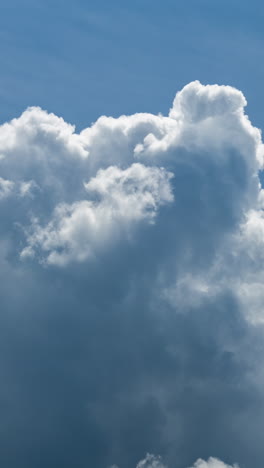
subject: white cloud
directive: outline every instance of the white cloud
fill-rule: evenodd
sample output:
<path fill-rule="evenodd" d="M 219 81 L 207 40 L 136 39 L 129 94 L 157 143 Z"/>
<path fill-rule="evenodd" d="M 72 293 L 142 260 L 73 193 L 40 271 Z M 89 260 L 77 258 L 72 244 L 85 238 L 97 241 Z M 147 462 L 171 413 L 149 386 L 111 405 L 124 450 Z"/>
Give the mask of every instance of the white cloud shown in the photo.
<path fill-rule="evenodd" d="M 177 120 L 186 120 L 195 123 L 208 118 L 213 118 L 217 116 L 229 116 L 233 113 L 240 113 L 247 104 L 246 100 L 241 91 L 229 86 L 208 85 L 204 86 L 198 81 L 194 81 L 184 87 L 181 91 L 177 93 L 171 110 L 170 111 L 169 116 Z"/>
<path fill-rule="evenodd" d="M 160 457 L 159 456 L 155 456 L 151 454 L 147 454 L 145 459 L 144 459 L 137 464 L 137 468 L 167 468 L 163 463 Z"/>
<path fill-rule="evenodd" d="M 161 232 L 153 244 L 153 252 L 166 274 L 165 260 L 157 254 L 163 250 L 158 242 L 166 244 L 170 250 L 170 264 L 175 263 L 175 271 L 161 293 L 168 300 L 186 307 L 191 303 L 201 303 L 204 297 L 218 292 L 221 287 L 230 286 L 248 310 L 248 301 L 252 302 L 251 319 L 263 316 L 260 307 L 261 299 L 253 301 L 257 284 L 261 284 L 260 260 L 263 256 L 264 225 L 261 201 L 263 197 L 259 182 L 258 172 L 263 164 L 263 147 L 260 131 L 252 126 L 244 111 L 246 100 L 241 92 L 229 86 L 204 86 L 195 80 L 176 94 L 169 116 L 140 114 L 115 118 L 104 116 L 79 134 L 74 133 L 74 128 L 62 119 L 39 108 L 29 108 L 18 118 L 0 127 L 0 188 L 1 208 L 9 230 L 11 225 L 21 227 L 26 236 L 19 243 L 21 258 L 36 258 L 42 263 L 62 266 L 74 262 L 82 262 L 101 255 L 109 249 L 117 249 L 120 241 L 132 242 L 140 238 L 141 227 L 149 223 L 153 232 Z M 2 232 L 4 239 L 9 238 L 9 231 Z M 166 218 L 166 204 L 171 213 Z M 9 210 L 11 197 L 13 205 Z"/>
<path fill-rule="evenodd" d="M 0 200 L 6 197 L 11 194 L 14 186 L 14 184 L 12 181 L 6 180 L 2 178 L 0 178 Z"/>
<path fill-rule="evenodd" d="M 239 468 L 237 464 L 231 466 L 231 465 L 226 464 L 218 459 L 211 457 L 206 461 L 200 459 L 196 461 L 192 468 Z"/>
<path fill-rule="evenodd" d="M 173 198 L 170 185 L 172 174 L 161 168 L 146 167 L 141 164 L 134 164 L 124 171 L 114 166 L 100 172 L 85 185 L 86 191 L 100 197 L 98 201 L 82 200 L 71 205 L 61 204 L 56 207 L 52 220 L 43 228 L 35 221 L 32 234 L 28 238 L 28 247 L 22 251 L 22 257 L 33 254 L 35 249 L 38 248 L 47 254 L 47 263 L 63 265 L 72 260 L 82 261 L 94 255 L 101 248 L 112 242 L 113 238 L 124 236 L 129 238 L 131 230 L 135 224 L 143 220 L 154 222 L 158 208 L 164 204 L 172 202 Z"/>
<path fill-rule="evenodd" d="M 21 197 L 32 196 L 32 193 L 35 188 L 37 188 L 35 182 L 31 181 L 22 181 L 18 183 L 8 180 L 4 179 L 0 177 L 0 200 L 4 199 L 12 195 L 17 195 L 15 196 Z"/>
<path fill-rule="evenodd" d="M 19 318 L 18 331 L 11 337 L 15 345 L 14 363 L 18 363 L 22 347 L 32 355 L 29 339 L 40 352 L 41 358 L 33 360 L 32 369 L 45 380 L 58 374 L 58 389 L 73 381 L 73 387 L 62 400 L 63 410 L 57 403 L 57 392 L 47 393 L 53 403 L 49 412 L 41 409 L 49 439 L 56 440 L 69 401 L 76 400 L 73 406 L 73 428 L 79 427 L 78 414 L 89 415 L 90 423 L 98 432 L 91 442 L 106 464 L 115 459 L 126 460 L 127 445 L 129 465 L 135 450 L 168 447 L 168 460 L 183 460 L 201 446 L 202 453 L 210 435 L 216 453 L 228 453 L 240 462 L 258 449 L 258 460 L 262 460 L 262 446 L 258 438 L 262 428 L 263 387 L 261 327 L 252 327 L 252 323 L 264 322 L 263 263 L 264 241 L 263 192 L 260 186 L 259 170 L 263 167 L 263 147 L 260 131 L 252 126 L 244 111 L 246 100 L 241 92 L 226 86 L 204 86 L 194 81 L 177 94 L 168 116 L 143 114 L 113 118 L 104 116 L 79 134 L 61 118 L 37 108 L 29 108 L 19 118 L 0 126 L 0 229 L 2 300 L 11 324 L 13 308 Z M 218 459 L 197 460 L 192 468 L 233 468 Z M 28 371 L 28 387 L 23 385 L 25 399 L 37 415 L 38 402 L 31 395 L 33 373 Z M 163 461 L 149 453 L 136 468 L 165 468 Z M 56 354 L 56 372 L 45 368 L 48 349 L 53 363 Z M 11 388 L 14 380 L 20 384 L 20 372 L 11 372 Z M 251 436 L 251 453 L 244 442 Z M 31 321 L 37 320 L 31 330 L 25 332 Z M 18 404 L 24 415 L 29 407 Z M 22 314 L 30 309 L 30 320 Z M 9 350 L 9 327 L 7 327 L 7 346 Z M 36 319 L 38 308 L 43 322 Z M 255 430 L 245 430 L 249 423 Z M 60 368 L 67 378 L 61 379 Z"/>
<path fill-rule="evenodd" d="M 197 460 L 192 467 L 188 467 L 191 468 L 239 468 L 237 464 L 231 466 L 231 465 L 226 464 L 220 460 L 212 457 L 210 457 L 207 461 L 200 459 Z M 138 463 L 136 468 L 168 468 L 162 461 L 161 457 L 150 454 L 147 454 L 145 458 Z M 109 468 L 119 468 L 114 465 L 114 466 Z"/>
<path fill-rule="evenodd" d="M 0 145 L 2 158 L 20 158 L 39 159 L 43 158 L 47 161 L 49 158 L 53 159 L 55 155 L 50 153 L 51 146 L 56 151 L 64 152 L 65 156 L 70 154 L 75 155 L 77 154 L 82 157 L 86 157 L 87 153 L 84 148 L 80 137 L 74 133 L 74 126 L 66 123 L 63 119 L 45 111 L 38 107 L 30 107 L 18 118 L 14 119 L 0 127 Z"/>

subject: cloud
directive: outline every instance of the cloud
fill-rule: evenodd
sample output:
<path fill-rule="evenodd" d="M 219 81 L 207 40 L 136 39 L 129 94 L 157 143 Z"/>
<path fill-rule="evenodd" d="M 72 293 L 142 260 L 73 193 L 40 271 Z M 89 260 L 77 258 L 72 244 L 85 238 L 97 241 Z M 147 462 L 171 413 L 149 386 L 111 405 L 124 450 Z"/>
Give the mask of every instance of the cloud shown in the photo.
<path fill-rule="evenodd" d="M 137 464 L 137 468 L 166 468 L 164 464 L 162 463 L 161 458 L 150 454 L 147 454 L 145 459 L 141 461 Z"/>
<path fill-rule="evenodd" d="M 102 116 L 90 127 L 76 135 L 74 128 L 62 119 L 39 108 L 29 108 L 18 118 L 0 127 L 0 295 L 1 299 L 0 332 L 1 399 L 4 409 L 0 423 L 2 464 L 10 468 L 108 466 L 114 463 L 123 468 L 139 466 L 214 468 L 231 467 L 235 459 L 242 468 L 262 468 L 264 453 L 261 435 L 264 415 L 262 360 L 264 356 L 263 323 L 263 191 L 261 187 L 263 148 L 260 131 L 253 126 L 244 111 L 246 100 L 241 92 L 229 86 L 208 85 L 192 82 L 177 93 L 168 116 L 142 113 L 116 118 Z M 162 459 L 149 455 L 143 460 L 144 453 L 161 453 Z"/>
<path fill-rule="evenodd" d="M 201 459 L 197 460 L 193 467 L 194 468 L 232 468 L 231 466 L 226 464 L 219 460 L 211 457 L 207 462 Z M 234 468 L 238 468 L 238 465 L 234 465 Z"/>
<path fill-rule="evenodd" d="M 192 467 L 193 468 L 239 468 L 238 465 L 231 466 L 226 464 L 220 460 L 212 457 L 210 457 L 207 461 L 200 459 L 197 460 Z M 137 464 L 137 468 L 167 468 L 163 463 L 161 457 L 152 455 L 153 454 L 147 454 L 146 457 Z M 114 466 L 110 468 L 116 468 L 118 467 Z"/>
<path fill-rule="evenodd" d="M 0 199 L 2 199 L 6 197 L 12 192 L 13 186 L 14 185 L 11 181 L 0 178 Z"/>
<path fill-rule="evenodd" d="M 125 170 L 112 166 L 105 170 L 99 171 L 95 177 L 85 184 L 85 188 L 88 193 L 93 193 L 101 199 L 96 202 L 82 200 L 71 205 L 61 204 L 56 207 L 53 218 L 46 227 L 42 228 L 35 222 L 33 226 L 33 232 L 28 238 L 28 246 L 21 253 L 22 257 L 34 255 L 34 250 L 37 246 L 43 251 L 48 251 L 47 262 L 52 264 L 63 265 L 71 260 L 83 261 L 91 256 L 104 245 L 111 243 L 111 238 L 129 235 L 129 228 L 142 220 L 153 222 L 159 206 L 174 201 L 169 181 L 173 175 L 161 168 L 146 167 L 138 163 Z"/>
<path fill-rule="evenodd" d="M 258 170 L 262 167 L 263 147 L 259 131 L 251 125 L 243 110 L 246 101 L 241 92 L 227 86 L 204 86 L 194 81 L 177 94 L 168 117 L 137 114 L 129 117 L 123 116 L 117 119 L 102 117 L 91 127 L 76 135 L 73 127 L 54 115 L 37 108 L 29 108 L 21 117 L 3 125 L 0 130 L 1 154 L 1 170 L 6 181 L 2 193 L 6 195 L 15 184 L 20 184 L 22 194 L 29 183 L 38 188 L 30 207 L 20 205 L 20 219 L 11 220 L 21 224 L 26 235 L 21 253 L 23 257 L 39 252 L 38 258 L 53 264 L 65 264 L 71 261 L 84 261 L 97 251 L 102 237 L 101 248 L 105 245 L 105 234 L 109 238 L 123 232 L 124 225 L 129 225 L 133 231 L 135 223 L 156 218 L 159 208 L 175 199 L 170 219 L 166 220 L 168 229 L 175 231 L 176 238 L 173 244 L 185 250 L 201 250 L 201 242 L 206 237 L 208 252 L 212 250 L 214 255 L 220 241 L 242 223 L 246 212 L 255 207 L 259 193 Z M 190 233 L 198 229 L 196 239 Z M 151 181 L 147 188 L 145 179 Z"/>
<path fill-rule="evenodd" d="M 177 93 L 171 110 L 170 111 L 169 116 L 178 120 L 183 119 L 190 122 L 195 123 L 199 122 L 208 118 L 222 117 L 223 116 L 228 118 L 233 114 L 237 113 L 241 114 L 242 109 L 246 106 L 247 103 L 245 98 L 241 92 L 233 87 L 227 86 L 210 85 L 204 86 L 198 81 L 194 81 L 186 86 L 181 91 Z"/>

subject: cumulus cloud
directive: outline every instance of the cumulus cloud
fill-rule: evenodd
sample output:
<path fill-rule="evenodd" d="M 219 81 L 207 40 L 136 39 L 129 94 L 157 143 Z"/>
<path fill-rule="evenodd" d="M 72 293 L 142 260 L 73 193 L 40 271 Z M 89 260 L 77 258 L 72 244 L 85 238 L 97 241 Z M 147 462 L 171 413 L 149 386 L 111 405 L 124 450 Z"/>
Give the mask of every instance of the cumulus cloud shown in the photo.
<path fill-rule="evenodd" d="M 240 91 L 229 86 L 208 85 L 206 86 L 201 85 L 199 81 L 195 81 L 185 86 L 181 91 L 177 93 L 171 110 L 170 111 L 169 116 L 176 119 L 184 119 L 190 122 L 196 123 L 207 118 L 213 118 L 217 116 L 229 116 L 235 113 L 241 113 L 241 111 L 247 104 L 246 99 Z"/>
<path fill-rule="evenodd" d="M 232 468 L 232 466 L 230 465 L 228 465 L 219 460 L 215 458 L 210 457 L 208 461 L 205 461 L 201 459 L 197 460 L 193 467 L 194 468 Z M 238 468 L 238 465 L 234 465 L 233 468 Z"/>
<path fill-rule="evenodd" d="M 211 457 L 207 461 L 200 459 L 197 460 L 191 468 L 239 468 L 238 465 L 233 465 L 233 466 L 225 464 L 225 463 L 218 459 Z M 147 454 L 145 459 L 142 460 L 138 463 L 136 468 L 167 468 L 163 463 L 161 457 L 152 455 L 153 454 Z M 110 468 L 117 468 L 119 467 L 113 466 Z"/>
<path fill-rule="evenodd" d="M 177 93 L 168 116 L 143 113 L 115 118 L 103 116 L 78 135 L 73 127 L 62 119 L 39 108 L 29 108 L 20 117 L 0 126 L 0 259 L 0 289 L 2 312 L 0 316 L 0 366 L 3 385 L 0 391 L 0 399 L 5 402 L 0 429 L 0 450 L 3 464 L 10 468 L 108 466 L 114 463 L 123 468 L 163 467 L 230 468 L 234 459 L 245 468 L 262 468 L 264 453 L 261 437 L 264 413 L 262 360 L 264 356 L 263 315 L 263 244 L 264 234 L 262 174 L 264 154 L 260 131 L 253 126 L 245 113 L 246 100 L 241 92 L 229 86 L 203 85 L 195 80 Z M 145 453 L 160 453 L 162 458 L 149 455 L 142 459 Z"/>
<path fill-rule="evenodd" d="M 46 227 L 42 228 L 35 222 L 33 226 L 33 232 L 28 238 L 28 246 L 22 251 L 21 256 L 34 255 L 34 250 L 37 246 L 43 251 L 48 252 L 47 262 L 59 265 L 64 264 L 72 260 L 85 260 L 91 256 L 104 245 L 111 242 L 111 238 L 129 235 L 129 228 L 142 220 L 153 222 L 159 206 L 174 200 L 169 182 L 173 175 L 161 168 L 146 167 L 141 164 L 132 164 L 128 169 L 124 170 L 114 167 L 99 171 L 95 177 L 85 184 L 85 188 L 88 193 L 93 193 L 101 199 L 95 202 L 84 200 L 75 203 L 71 205 L 61 204 L 56 207 L 53 218 Z"/>
<path fill-rule="evenodd" d="M 166 468 L 164 464 L 162 462 L 161 458 L 150 454 L 147 454 L 146 458 L 138 463 L 137 468 Z"/>
<path fill-rule="evenodd" d="M 158 232 L 159 238 L 153 248 L 158 261 L 164 264 L 164 251 L 160 257 L 161 244 L 165 239 L 178 271 L 174 273 L 174 284 L 164 285 L 164 294 L 171 298 L 180 297 L 183 284 L 188 285 L 192 297 L 211 291 L 227 277 L 238 291 L 249 290 L 248 273 L 244 272 L 238 286 L 236 267 L 224 272 L 219 265 L 225 263 L 228 255 L 234 264 L 244 248 L 257 261 L 262 241 L 262 224 L 261 191 L 258 173 L 263 164 L 263 147 L 260 131 L 252 126 L 244 111 L 246 100 L 241 92 L 229 86 L 202 85 L 196 80 L 177 93 L 168 117 L 139 114 L 117 118 L 102 117 L 91 127 L 82 131 L 79 135 L 74 133 L 74 127 L 66 123 L 62 119 L 39 108 L 29 108 L 19 118 L 0 126 L 1 174 L 0 194 L 4 211 L 12 192 L 20 195 L 20 200 L 13 201 L 14 209 L 4 215 L 8 226 L 19 226 L 25 237 L 20 240 L 20 259 L 34 258 L 42 264 L 63 265 L 97 258 L 124 242 L 138 242 L 144 225 L 153 224 L 149 234 L 155 239 Z M 254 319 L 262 314 L 256 311 L 250 315 Z M 172 267 L 165 264 L 163 275 Z M 201 265 L 196 274 L 193 270 L 193 266 Z M 31 202 L 21 199 L 30 194 Z M 240 285 L 247 275 L 247 286 Z M 191 276 L 193 280 L 186 282 Z"/>
<path fill-rule="evenodd" d="M 169 117 L 139 114 L 129 117 L 123 116 L 117 119 L 103 117 L 79 135 L 75 134 L 73 127 L 54 115 L 37 108 L 31 108 L 24 112 L 21 117 L 1 126 L 0 131 L 1 159 L 1 188 L 2 198 L 7 196 L 14 185 L 19 183 L 21 195 L 27 193 L 31 183 L 38 187 L 39 193 L 35 193 L 30 212 L 32 225 L 29 218 L 28 207 L 22 209 L 24 232 L 28 233 L 22 255 L 33 254 L 36 247 L 46 255 L 48 263 L 63 263 L 86 260 L 94 250 L 93 239 L 111 235 L 111 230 L 122 230 L 126 222 L 132 227 L 137 221 L 156 217 L 159 206 L 171 202 L 173 197 L 170 179 L 175 178 L 173 190 L 175 197 L 174 211 L 176 235 L 188 214 L 195 204 L 195 215 L 200 219 L 189 220 L 186 232 L 195 229 L 210 230 L 208 237 L 209 243 L 217 245 L 218 235 L 224 236 L 243 222 L 243 216 L 256 205 L 259 192 L 258 171 L 262 164 L 263 147 L 259 131 L 251 125 L 243 110 L 246 102 L 241 92 L 227 86 L 202 86 L 198 81 L 188 85 L 176 95 Z M 186 235 L 185 231 L 176 243 L 180 244 Z M 196 244 L 190 242 L 189 249 Z"/>

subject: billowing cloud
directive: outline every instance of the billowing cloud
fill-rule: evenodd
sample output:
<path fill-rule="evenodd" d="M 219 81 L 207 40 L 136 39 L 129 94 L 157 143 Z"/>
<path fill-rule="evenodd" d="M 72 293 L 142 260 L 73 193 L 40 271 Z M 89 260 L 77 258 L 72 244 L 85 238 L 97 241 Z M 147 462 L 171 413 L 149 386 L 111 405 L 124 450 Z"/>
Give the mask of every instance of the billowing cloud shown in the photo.
<path fill-rule="evenodd" d="M 74 260 L 82 261 L 94 255 L 95 251 L 110 243 L 112 237 L 131 236 L 130 231 L 136 223 L 145 220 L 152 223 L 160 205 L 174 201 L 169 181 L 174 176 L 161 168 L 146 167 L 138 163 L 125 170 L 114 167 L 99 171 L 95 177 L 85 184 L 86 191 L 99 197 L 99 201 L 82 200 L 69 205 L 61 204 L 56 207 L 53 218 L 43 229 L 34 222 L 32 234 L 28 238 L 28 246 L 22 251 L 21 257 L 34 255 L 34 248 L 38 247 L 43 251 L 48 251 L 47 262 L 59 265 Z"/>
<path fill-rule="evenodd" d="M 147 454 L 145 459 L 142 460 L 137 464 L 137 468 L 166 468 L 164 464 L 162 462 L 161 458 L 150 454 Z"/>
<path fill-rule="evenodd" d="M 226 464 L 223 462 L 217 459 L 210 457 L 207 462 L 201 459 L 197 460 L 193 467 L 194 468 L 232 468 L 231 466 Z M 238 468 L 238 465 L 234 465 L 234 467 L 233 468 Z"/>
<path fill-rule="evenodd" d="M 260 131 L 253 126 L 245 113 L 246 99 L 240 91 L 228 86 L 206 86 L 194 81 L 177 93 L 168 116 L 141 113 L 115 118 L 103 116 L 79 134 L 64 120 L 39 108 L 29 108 L 20 117 L 0 126 L 0 252 L 1 264 L 0 365 L 2 386 L 0 396 L 4 408 L 0 423 L 2 464 L 10 468 L 110 466 L 114 463 L 123 468 L 156 467 L 230 468 L 235 460 L 243 468 L 262 468 L 264 455 L 262 440 L 264 409 L 262 361 L 264 357 L 263 264 L 264 223 L 261 178 L 264 154 Z M 160 453 L 162 458 L 151 456 L 144 453 Z"/>
<path fill-rule="evenodd" d="M 191 468 L 239 468 L 238 465 L 231 466 L 226 464 L 220 460 L 212 457 L 210 457 L 207 461 L 200 459 L 197 460 Z M 147 454 L 145 458 L 138 463 L 136 468 L 167 468 L 163 463 L 161 457 L 152 455 L 153 454 Z M 117 468 L 119 467 L 113 466 L 110 468 Z"/>

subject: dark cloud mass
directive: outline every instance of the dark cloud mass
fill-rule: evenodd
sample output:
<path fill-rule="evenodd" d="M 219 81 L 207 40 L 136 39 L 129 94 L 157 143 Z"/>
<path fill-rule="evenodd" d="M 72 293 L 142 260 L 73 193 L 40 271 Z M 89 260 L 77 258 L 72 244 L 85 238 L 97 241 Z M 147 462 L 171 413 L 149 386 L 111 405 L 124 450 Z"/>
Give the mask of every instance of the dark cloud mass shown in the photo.
<path fill-rule="evenodd" d="M 0 245 L 1 268 L 0 273 L 0 362 L 1 384 L 0 456 L 1 466 L 9 468 L 136 468 L 232 468 L 236 462 L 240 468 L 262 468 L 264 456 L 262 429 L 264 420 L 263 367 L 264 349 L 263 312 L 264 198 L 259 176 L 263 166 L 263 148 L 260 131 L 253 127 L 244 112 L 245 98 L 238 90 L 225 86 L 205 86 L 193 81 L 177 94 L 168 117 L 140 114 L 118 118 L 102 117 L 91 127 L 78 134 L 64 120 L 37 108 L 29 108 L 19 118 L 0 126 L 0 208 L 1 212 Z"/>

